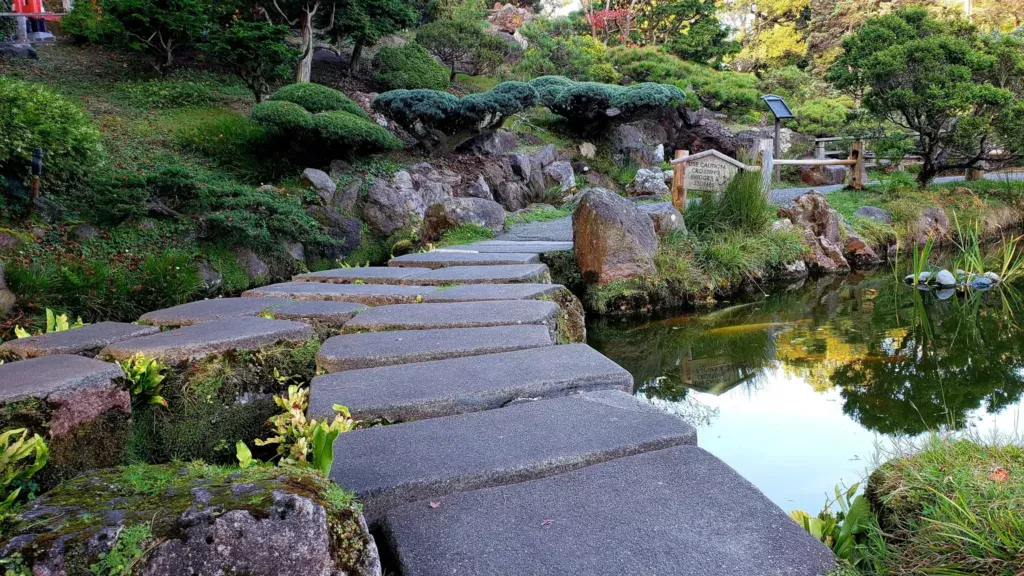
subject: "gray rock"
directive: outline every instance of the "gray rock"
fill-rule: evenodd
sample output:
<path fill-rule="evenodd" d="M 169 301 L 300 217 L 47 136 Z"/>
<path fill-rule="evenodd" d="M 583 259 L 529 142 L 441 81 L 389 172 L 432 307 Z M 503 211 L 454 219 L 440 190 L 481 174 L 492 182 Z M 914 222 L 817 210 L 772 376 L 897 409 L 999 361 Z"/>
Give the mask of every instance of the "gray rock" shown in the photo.
<path fill-rule="evenodd" d="M 568 344 L 486 355 L 340 372 L 316 377 L 311 384 L 309 415 L 317 419 L 332 414 L 334 403 L 346 405 L 357 419 L 386 418 L 393 421 L 430 418 L 497 408 L 521 398 L 555 397 L 586 390 L 632 389 L 633 381 L 629 373 L 598 352 L 583 344 Z"/>
<path fill-rule="evenodd" d="M 670 202 L 662 202 L 651 204 L 643 204 L 636 206 L 640 211 L 647 214 L 650 218 L 654 226 L 655 231 L 660 237 L 672 232 L 686 233 L 686 229 L 683 216 Z"/>
<path fill-rule="evenodd" d="M 373 230 L 380 235 L 386 237 L 400 230 L 419 226 L 427 207 L 422 196 L 414 189 L 411 175 L 405 171 L 400 171 L 394 174 L 390 182 L 381 178 L 374 179 L 369 186 L 363 209 L 363 217 Z"/>
<path fill-rule="evenodd" d="M 980 277 L 975 277 L 970 280 L 969 283 L 970 288 L 981 291 L 985 291 L 991 289 L 995 284 L 995 282 L 988 278 L 982 276 Z"/>
<path fill-rule="evenodd" d="M 261 260 L 257 254 L 251 249 L 243 247 L 235 248 L 236 262 L 240 265 L 248 277 L 251 281 L 260 282 L 268 278 L 270 274 L 269 266 Z"/>
<path fill-rule="evenodd" d="M 886 210 L 872 206 L 862 206 L 855 211 L 853 215 L 882 223 L 889 224 L 893 223 L 893 217 L 892 213 Z"/>
<path fill-rule="evenodd" d="M 501 183 L 496 187 L 492 189 L 494 199 L 502 205 L 506 210 L 513 211 L 519 210 L 528 205 L 531 192 L 529 188 L 521 182 L 515 181 L 506 181 Z"/>
<path fill-rule="evenodd" d="M 615 125 L 610 131 L 609 138 L 611 143 L 613 160 L 620 166 L 631 164 L 644 168 L 660 165 L 665 160 L 664 144 L 667 140 L 667 132 L 655 121 L 649 119 Z"/>
<path fill-rule="evenodd" d="M 517 145 L 516 135 L 506 130 L 496 130 L 496 131 L 483 134 L 472 139 L 462 146 L 466 151 L 486 156 L 500 156 L 514 151 Z"/>
<path fill-rule="evenodd" d="M 346 302 L 306 300 L 288 303 L 274 309 L 271 313 L 275 319 L 284 320 L 296 320 L 311 323 L 315 326 L 320 326 L 332 328 L 339 328 L 360 312 L 367 309 L 365 305 Z"/>
<path fill-rule="evenodd" d="M 572 242 L 573 238 L 573 230 L 571 216 L 552 220 L 530 222 L 523 224 L 517 224 L 509 228 L 499 239 L 507 241 L 520 241 L 524 240 L 531 241 Z M 576 196 L 582 197 L 582 192 Z"/>
<path fill-rule="evenodd" d="M 943 269 L 938 272 L 935 276 L 935 282 L 939 287 L 946 288 L 955 287 L 957 283 L 953 274 L 947 270 Z"/>
<path fill-rule="evenodd" d="M 329 206 L 333 203 L 335 194 L 337 190 L 337 185 L 328 174 L 320 170 L 311 168 L 307 168 L 303 172 L 300 178 L 300 185 L 307 187 L 312 187 L 324 205 Z"/>
<path fill-rule="evenodd" d="M 533 167 L 546 168 L 557 160 L 558 152 L 554 144 L 548 144 L 536 152 L 531 155 L 531 162 Z"/>
<path fill-rule="evenodd" d="M 339 179 L 345 176 L 350 167 L 350 164 L 344 160 L 336 159 L 331 161 L 329 166 L 330 176 L 334 179 Z"/>
<path fill-rule="evenodd" d="M 956 294 L 956 288 L 943 288 L 945 289 L 936 290 L 935 293 L 936 298 L 941 301 L 949 300 L 951 298 Z"/>
<path fill-rule="evenodd" d="M 481 198 L 464 198 L 448 198 L 439 203 L 430 206 L 425 213 L 422 229 L 422 233 L 425 238 L 430 240 L 439 239 L 445 231 L 458 226 L 470 224 L 485 228 L 496 234 L 501 232 L 504 228 L 505 222 L 505 211 L 501 204 L 494 201 Z"/>
<path fill-rule="evenodd" d="M 293 260 L 297 262 L 305 262 L 305 248 L 301 242 L 285 242 L 282 247 L 285 253 Z"/>
<path fill-rule="evenodd" d="M 755 487 L 718 459 L 696 446 L 680 446 L 614 460 L 548 478 L 437 498 L 437 507 L 419 501 L 387 512 L 378 528 L 385 541 L 392 543 L 396 569 L 404 576 L 430 576 L 448 574 L 559 576 L 574 574 L 617 576 L 624 574 L 815 576 L 830 573 L 836 562 L 830 551 L 793 521 Z"/>
<path fill-rule="evenodd" d="M 482 175 L 469 185 L 465 192 L 465 196 L 493 201 L 494 199 L 493 195 L 487 182 Z"/>
<path fill-rule="evenodd" d="M 409 169 L 414 186 L 427 207 L 454 196 L 454 190 L 461 184 L 461 176 L 447 170 L 438 170 L 429 163 L 424 162 L 416 165 Z"/>
<path fill-rule="evenodd" d="M 543 264 L 526 264 L 524 265 L 464 266 L 453 266 L 407 277 L 403 280 L 404 284 L 410 284 L 433 286 L 453 284 L 495 284 L 518 283 L 550 283 L 551 279 L 547 266 Z"/>
<path fill-rule="evenodd" d="M 587 190 L 572 217 L 572 224 L 576 262 L 587 284 L 605 284 L 616 280 L 653 274 L 655 270 L 653 258 L 659 244 L 652 220 L 628 200 L 610 191 L 598 188 Z"/>
<path fill-rule="evenodd" d="M 806 166 L 801 168 L 800 173 L 801 181 L 809 186 L 825 186 L 845 184 L 848 171 L 846 166 Z"/>
<path fill-rule="evenodd" d="M 999 274 L 989 271 L 991 272 L 985 272 L 982 276 L 990 280 L 995 283 L 999 283 L 1001 280 Z"/>
<path fill-rule="evenodd" d="M 324 233 L 332 239 L 333 243 L 308 243 L 305 248 L 305 254 L 314 259 L 320 259 L 335 261 L 343 258 L 359 247 L 362 241 L 362 224 L 358 219 L 341 214 L 336 208 L 321 206 L 307 206 L 306 210 L 307 214 L 316 220 L 323 227 Z"/>
<path fill-rule="evenodd" d="M 515 300 L 511 301 L 492 301 L 395 305 L 370 308 L 346 324 L 344 331 L 348 333 L 364 331 L 412 330 L 520 325 L 543 325 L 548 327 L 554 337 L 559 309 L 556 303 L 537 300 Z"/>
<path fill-rule="evenodd" d="M 569 251 L 573 250 L 573 242 L 525 241 L 510 241 L 488 240 L 469 244 L 435 249 L 435 251 L 473 251 L 483 253 L 535 253 L 540 254 L 552 252 Z"/>
<path fill-rule="evenodd" d="M 489 253 L 449 251 L 435 251 L 431 252 L 407 254 L 390 260 L 389 266 L 404 267 L 418 267 L 436 269 L 454 266 L 509 265 L 539 263 L 539 256 L 535 253 Z"/>
<path fill-rule="evenodd" d="M 531 179 L 533 162 L 529 155 L 522 153 L 508 155 L 508 158 L 512 173 L 517 177 L 524 181 L 528 181 Z"/>
<path fill-rule="evenodd" d="M 332 206 L 344 212 L 349 213 L 354 210 L 358 201 L 359 193 L 362 187 L 362 180 L 357 178 L 349 182 L 336 191 L 333 199 Z"/>
<path fill-rule="evenodd" d="M 310 273 L 299 274 L 293 277 L 294 282 L 320 282 L 342 284 L 362 283 L 369 284 L 402 284 L 403 281 L 430 271 L 428 268 L 367 267 L 355 267 L 351 268 L 342 268 Z"/>
<path fill-rule="evenodd" d="M 38 60 L 39 58 L 35 48 L 30 44 L 8 43 L 0 42 L 0 58 L 9 59 L 23 59 Z"/>
<path fill-rule="evenodd" d="M 325 372 L 336 372 L 340 371 L 480 355 L 552 345 L 553 341 L 547 326 L 535 325 L 470 328 L 411 330 L 388 332 L 369 332 L 336 336 L 326 340 L 317 355 L 317 368 Z"/>
<path fill-rule="evenodd" d="M 14 306 L 17 299 L 13 292 L 9 290 L 5 282 L 4 267 L 3 262 L 0 262 L 0 316 L 7 314 Z"/>
<path fill-rule="evenodd" d="M 116 342 L 140 336 L 156 333 L 160 330 L 155 327 L 113 322 L 100 322 L 75 329 L 8 341 L 0 346 L 0 353 L 7 353 L 24 359 L 59 354 L 72 354 L 93 357 L 104 347 Z"/>
<path fill-rule="evenodd" d="M 376 284 L 336 284 L 316 282 L 286 282 L 249 290 L 243 293 L 241 297 L 274 298 L 284 298 L 302 301 L 324 301 L 349 302 L 372 306 L 414 303 L 437 291 L 437 287 L 413 286 L 403 286 Z"/>
<path fill-rule="evenodd" d="M 286 299 L 270 298 L 217 298 L 215 299 L 201 300 L 147 313 L 141 316 L 139 322 L 153 326 L 176 327 L 187 326 L 229 318 L 247 316 L 258 316 L 265 312 L 270 312 L 279 307 L 290 302 Z"/>
<path fill-rule="evenodd" d="M 908 230 L 912 241 L 919 245 L 923 245 L 930 237 L 938 241 L 949 237 L 950 221 L 943 208 L 936 206 L 932 206 L 924 209 L 917 219 L 911 223 Z"/>
<path fill-rule="evenodd" d="M 151 358 L 158 358 L 174 365 L 199 360 L 210 355 L 233 350 L 254 350 L 279 343 L 300 344 L 310 339 L 313 334 L 311 327 L 301 322 L 268 319 L 256 317 L 236 317 L 200 324 L 124 341 L 109 346 L 100 352 L 99 357 L 123 360 L 140 353 Z"/>
<path fill-rule="evenodd" d="M 84 223 L 76 225 L 69 230 L 69 235 L 76 240 L 80 242 L 91 240 L 95 238 L 99 235 L 99 229 L 90 224 Z"/>
<path fill-rule="evenodd" d="M 565 161 L 554 161 L 543 169 L 543 173 L 546 178 L 546 188 L 557 186 L 564 192 L 572 189 L 576 187 L 576 180 L 574 171 L 571 162 Z"/>
<path fill-rule="evenodd" d="M 797 280 L 806 278 L 809 274 L 806 264 L 803 260 L 797 260 L 791 263 L 784 264 L 780 267 L 777 273 L 777 278 L 781 280 Z"/>
<path fill-rule="evenodd" d="M 518 404 L 501 409 L 361 430 L 341 436 L 335 446 L 336 457 L 348 464 L 332 471 L 332 481 L 355 492 L 371 524 L 386 511 L 409 502 L 432 499 L 466 491 L 541 478 L 621 457 L 686 444 L 696 444 L 696 431 L 680 419 L 660 411 L 621 391 L 604 391 Z"/>
<path fill-rule="evenodd" d="M 535 299 L 551 295 L 565 287 L 557 284 L 542 284 L 522 283 L 520 284 L 478 284 L 462 285 L 435 291 L 423 296 L 423 302 L 456 302 L 502 300 Z"/>
<path fill-rule="evenodd" d="M 633 182 L 627 188 L 630 194 L 635 195 L 652 195 L 661 196 L 669 193 L 670 191 L 664 180 L 661 169 L 640 169 L 637 172 Z"/>

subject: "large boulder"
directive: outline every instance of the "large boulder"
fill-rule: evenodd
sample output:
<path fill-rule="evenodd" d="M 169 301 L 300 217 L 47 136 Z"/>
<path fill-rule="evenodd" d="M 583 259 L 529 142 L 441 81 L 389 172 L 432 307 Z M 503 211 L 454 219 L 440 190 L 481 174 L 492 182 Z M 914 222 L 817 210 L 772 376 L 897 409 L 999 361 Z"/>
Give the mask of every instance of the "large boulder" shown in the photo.
<path fill-rule="evenodd" d="M 844 166 L 807 166 L 800 169 L 800 173 L 801 181 L 809 186 L 817 186 L 838 185 L 846 183 L 848 169 Z"/>
<path fill-rule="evenodd" d="M 463 194 L 465 196 L 476 198 L 482 198 L 488 200 L 494 200 L 489 184 L 483 175 L 481 175 L 467 187 Z"/>
<path fill-rule="evenodd" d="M 307 168 L 303 172 L 300 178 L 300 184 L 305 187 L 313 188 L 317 195 L 321 200 L 324 205 L 332 205 L 337 188 L 337 185 L 328 174 L 320 170 L 312 168 Z"/>
<path fill-rule="evenodd" d="M 409 169 L 414 188 L 428 207 L 433 204 L 454 196 L 454 190 L 461 184 L 461 176 L 447 170 L 438 170 L 428 163 L 424 162 L 414 166 Z"/>
<path fill-rule="evenodd" d="M 614 162 L 621 166 L 631 164 L 644 168 L 660 165 L 665 159 L 665 149 L 664 145 L 667 139 L 667 132 L 658 122 L 648 119 L 615 125 L 610 131 L 609 136 L 612 148 L 612 157 Z"/>
<path fill-rule="evenodd" d="M 245 247 L 237 247 L 234 251 L 237 264 L 241 267 L 250 281 L 257 282 L 263 282 L 270 278 L 270 268 L 251 248 Z"/>
<path fill-rule="evenodd" d="M 891 224 L 893 221 L 893 217 L 892 213 L 886 210 L 872 206 L 860 206 L 853 214 L 854 216 L 867 219 L 886 224 Z"/>
<path fill-rule="evenodd" d="M 399 171 L 388 180 L 382 178 L 374 179 L 369 186 L 363 208 L 364 219 L 372 229 L 381 236 L 386 237 L 400 230 L 419 226 L 427 207 L 423 198 L 413 186 L 412 176 L 407 171 Z"/>
<path fill-rule="evenodd" d="M 492 190 L 495 199 L 508 211 L 517 211 L 523 209 L 529 205 L 532 194 L 526 184 L 518 181 L 504 181 Z"/>
<path fill-rule="evenodd" d="M 941 207 L 933 206 L 924 209 L 918 217 L 910 224 L 909 233 L 912 242 L 918 245 L 924 245 L 930 236 L 937 241 L 941 241 L 949 236 L 950 226 L 949 218 Z"/>
<path fill-rule="evenodd" d="M 638 170 L 632 183 L 627 187 L 627 191 L 632 195 L 664 195 L 670 192 L 665 180 L 662 170 L 656 168 L 654 169 L 642 169 Z"/>
<path fill-rule="evenodd" d="M 517 140 L 514 133 L 504 130 L 499 130 L 476 136 L 461 146 L 463 150 L 485 156 L 499 156 L 513 152 L 517 146 Z"/>
<path fill-rule="evenodd" d="M 653 258 L 658 246 L 658 240 L 652 220 L 628 200 L 606 189 L 594 188 L 584 192 L 572 219 L 576 262 L 586 284 L 606 284 L 616 280 L 653 274 L 655 270 Z"/>
<path fill-rule="evenodd" d="M 39 58 L 35 48 L 30 44 L 8 43 L 0 42 L 0 59 L 25 59 L 38 60 Z"/>
<path fill-rule="evenodd" d="M 514 34 L 527 22 L 533 20 L 534 14 L 531 10 L 508 3 L 502 5 L 496 3 L 494 8 L 488 13 L 487 20 L 496 30 L 510 34 Z"/>
<path fill-rule="evenodd" d="M 264 466 L 242 470 L 197 464 L 175 464 L 112 469 L 86 474 L 66 483 L 26 506 L 0 538 L 0 557 L 10 558 L 17 554 L 28 570 L 35 575 L 136 574 L 147 576 L 246 574 L 250 576 L 288 576 L 299 574 L 314 576 L 380 576 L 381 570 L 377 549 L 355 500 L 337 496 L 339 490 L 326 478 L 311 471 Z"/>
<path fill-rule="evenodd" d="M 562 160 L 550 163 L 543 169 L 543 173 L 546 179 L 545 184 L 548 189 L 557 185 L 562 193 L 576 187 L 575 173 L 572 166 L 571 162 Z"/>
<path fill-rule="evenodd" d="M 683 215 L 669 202 L 659 202 L 661 203 L 641 204 L 636 207 L 641 211 L 645 213 L 652 221 L 656 232 L 660 237 L 673 232 L 686 233 L 686 229 Z"/>
<path fill-rule="evenodd" d="M 753 150 L 757 149 L 759 142 L 766 139 L 774 139 L 774 127 L 765 126 L 737 132 L 735 137 L 740 149 Z M 811 149 L 811 139 L 788 128 L 781 128 L 780 133 L 780 153 L 785 154 Z"/>
<path fill-rule="evenodd" d="M 851 268 L 843 253 L 844 244 L 840 232 L 842 218 L 840 214 L 829 206 L 826 198 L 822 194 L 812 191 L 797 198 L 790 207 L 779 208 L 778 213 L 779 217 L 789 220 L 801 233 L 805 250 L 805 262 L 811 273 L 824 274 L 839 274 L 849 272 Z"/>
<path fill-rule="evenodd" d="M 427 239 L 432 240 L 440 238 L 444 231 L 465 224 L 472 224 L 486 228 L 496 234 L 503 230 L 506 213 L 502 206 L 495 201 L 479 198 L 451 198 L 430 206 L 426 212 L 421 234 Z"/>
<path fill-rule="evenodd" d="M 308 214 L 321 224 L 325 234 L 332 239 L 333 243 L 310 243 L 305 247 L 304 256 L 312 259 L 324 259 L 332 262 L 343 258 L 356 249 L 362 241 L 362 226 L 359 220 L 342 214 L 336 209 L 320 206 L 310 206 L 306 209 Z"/>

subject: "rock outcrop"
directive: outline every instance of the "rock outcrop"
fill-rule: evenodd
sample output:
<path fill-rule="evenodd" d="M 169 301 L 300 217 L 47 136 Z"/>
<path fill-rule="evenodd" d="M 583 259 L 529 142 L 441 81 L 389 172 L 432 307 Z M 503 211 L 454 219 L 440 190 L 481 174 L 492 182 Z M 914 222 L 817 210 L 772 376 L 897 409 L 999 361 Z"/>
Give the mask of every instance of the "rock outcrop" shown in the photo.
<path fill-rule="evenodd" d="M 332 205 L 337 188 L 337 185 L 328 174 L 320 170 L 312 168 L 306 168 L 299 179 L 302 186 L 313 188 L 317 195 L 321 200 L 324 205 Z"/>
<path fill-rule="evenodd" d="M 502 206 L 494 201 L 481 198 L 450 198 L 429 207 L 426 211 L 422 229 L 423 236 L 427 239 L 434 240 L 440 238 L 444 231 L 460 225 L 471 224 L 486 228 L 496 234 L 503 230 L 506 213 Z"/>
<path fill-rule="evenodd" d="M 6 286 L 5 280 L 3 263 L 0 262 L 0 316 L 3 316 L 13 308 L 17 300 L 15 294 Z"/>
<path fill-rule="evenodd" d="M 650 218 L 658 235 L 663 236 L 672 232 L 686 233 L 686 228 L 683 215 L 669 202 L 660 202 L 662 203 L 643 204 L 636 206 L 640 211 L 646 213 Z"/>
<path fill-rule="evenodd" d="M 604 284 L 622 279 L 653 274 L 655 270 L 653 258 L 659 244 L 651 217 L 641 211 L 628 200 L 608 190 L 595 188 L 584 191 L 579 205 L 573 215 L 574 246 L 576 261 L 586 284 Z"/>
<path fill-rule="evenodd" d="M 621 166 L 631 164 L 644 168 L 653 166 L 658 167 L 665 159 L 665 143 L 668 137 L 666 130 L 656 121 L 647 119 L 615 125 L 610 131 L 609 136 L 612 148 L 612 159 Z"/>
<path fill-rule="evenodd" d="M 840 234 L 841 215 L 829 206 L 825 197 L 818 192 L 810 192 L 797 198 L 790 208 L 779 208 L 778 213 L 779 217 L 788 219 L 801 232 L 803 242 L 806 248 L 805 262 L 810 272 L 818 274 L 838 274 L 850 272 L 851 267 L 844 255 L 843 244 Z"/>
<path fill-rule="evenodd" d="M 918 217 L 911 225 L 909 229 L 909 236 L 912 242 L 919 245 L 924 245 L 930 236 L 937 241 L 945 240 L 949 235 L 950 222 L 948 217 L 943 209 L 937 206 L 933 206 L 924 209 Z"/>
<path fill-rule="evenodd" d="M 817 186 L 838 185 L 846 183 L 848 169 L 844 166 L 808 166 L 801 169 L 800 173 L 801 181 L 809 186 Z"/>
<path fill-rule="evenodd" d="M 632 195 L 664 195 L 670 192 L 668 185 L 666 184 L 663 172 L 659 167 L 652 169 L 642 169 L 638 170 L 632 183 L 627 187 L 627 191 Z"/>

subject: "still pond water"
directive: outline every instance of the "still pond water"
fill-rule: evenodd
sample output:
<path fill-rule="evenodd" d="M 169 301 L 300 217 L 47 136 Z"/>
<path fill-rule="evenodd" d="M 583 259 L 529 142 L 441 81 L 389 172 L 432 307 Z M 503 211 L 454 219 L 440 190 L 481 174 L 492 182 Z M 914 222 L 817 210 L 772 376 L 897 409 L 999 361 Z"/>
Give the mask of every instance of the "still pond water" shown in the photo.
<path fill-rule="evenodd" d="M 638 320 L 597 320 L 588 326 L 589 343 L 633 373 L 638 394 L 690 421 L 698 430 L 698 444 L 731 465 L 786 511 L 799 508 L 816 513 L 840 480 L 848 485 L 863 479 L 879 446 L 891 445 L 894 439 L 919 436 L 929 431 L 968 428 L 982 435 L 1024 433 L 1021 401 L 1024 389 L 1024 302 L 1019 294 L 1004 290 L 962 296 L 918 291 L 895 280 L 891 274 L 818 280 L 753 303 L 731 306 L 707 313 Z"/>

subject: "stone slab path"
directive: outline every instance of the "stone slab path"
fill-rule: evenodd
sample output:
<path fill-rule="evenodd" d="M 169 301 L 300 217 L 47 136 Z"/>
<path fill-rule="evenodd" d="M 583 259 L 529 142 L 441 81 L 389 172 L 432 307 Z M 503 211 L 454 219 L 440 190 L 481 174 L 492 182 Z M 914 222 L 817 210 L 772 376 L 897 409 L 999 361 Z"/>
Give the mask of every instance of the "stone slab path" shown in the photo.
<path fill-rule="evenodd" d="M 115 322 L 100 322 L 71 330 L 46 334 L 8 341 L 0 346 L 0 353 L 13 355 L 25 359 L 50 355 L 71 354 L 93 357 L 104 347 L 117 342 L 159 332 L 157 327 Z"/>
<path fill-rule="evenodd" d="M 423 302 L 459 302 L 505 300 L 530 299 L 536 299 L 552 295 L 561 290 L 565 289 L 562 285 L 553 284 L 520 283 L 522 284 L 476 284 L 460 285 L 435 291 L 427 294 L 423 298 Z"/>
<path fill-rule="evenodd" d="M 469 251 L 483 253 L 522 253 L 529 252 L 538 254 L 543 253 L 573 250 L 573 242 L 519 241 L 505 241 L 489 240 L 470 244 L 437 249 L 434 252 L 448 252 Z"/>
<path fill-rule="evenodd" d="M 431 271 L 427 268 L 397 267 L 357 267 L 336 269 L 297 275 L 293 277 L 293 281 L 300 282 L 323 282 L 341 284 L 363 283 L 368 284 L 404 284 L 406 279 Z"/>
<path fill-rule="evenodd" d="M 358 303 L 368 306 L 414 303 L 429 296 L 438 290 L 438 287 L 392 285 L 386 284 L 337 284 L 322 282 L 305 281 L 274 284 L 249 290 L 243 293 L 241 297 L 250 298 L 272 297 L 279 298 L 288 298 L 296 300 L 317 300 Z"/>
<path fill-rule="evenodd" d="M 545 264 L 527 264 L 523 265 L 467 266 L 458 266 L 440 269 L 418 275 L 411 279 L 414 283 L 424 285 L 481 284 L 528 283 L 551 283 L 551 278 L 548 268 Z"/>
<path fill-rule="evenodd" d="M 434 269 L 456 266 L 480 266 L 532 264 L 539 263 L 538 253 L 517 253 L 509 252 L 489 253 L 462 251 L 433 251 L 433 252 L 409 254 L 395 258 L 389 261 L 389 266 L 398 267 L 422 267 Z"/>
<path fill-rule="evenodd" d="M 696 432 L 690 425 L 621 391 L 589 393 L 554 399 L 528 402 L 501 409 L 361 430 L 339 436 L 335 454 L 346 464 L 332 470 L 332 480 L 355 492 L 370 523 L 388 510 L 405 503 L 433 499 L 453 493 L 545 477 L 614 458 L 686 444 L 696 445 Z"/>
<path fill-rule="evenodd" d="M 514 325 L 473 328 L 466 328 L 372 332 L 335 336 L 325 341 L 317 354 L 317 368 L 325 372 L 334 372 L 349 370 L 497 353 L 552 345 L 553 341 L 548 327 L 544 325 Z"/>
<path fill-rule="evenodd" d="M 431 329 L 454 328 L 470 328 L 509 325 L 546 325 L 553 333 L 556 328 L 557 317 L 560 309 L 554 302 L 538 300 L 511 300 L 509 301 L 440 303 L 432 303 L 397 305 L 372 308 L 360 314 L 344 326 L 344 332 Z"/>
<path fill-rule="evenodd" d="M 87 389 L 112 387 L 110 382 L 125 375 L 118 365 L 76 355 L 50 355 L 42 357 L 0 364 L 0 402 L 6 403 L 28 398 L 44 399 L 63 396 L 67 397 Z"/>
<path fill-rule="evenodd" d="M 253 298 L 221 298 L 197 301 L 148 313 L 140 317 L 140 322 L 154 326 L 171 327 L 190 326 L 229 318 L 267 315 L 283 319 L 307 320 L 334 326 L 339 326 L 367 307 L 361 304 L 342 302 L 298 302 L 285 298 Z"/>

